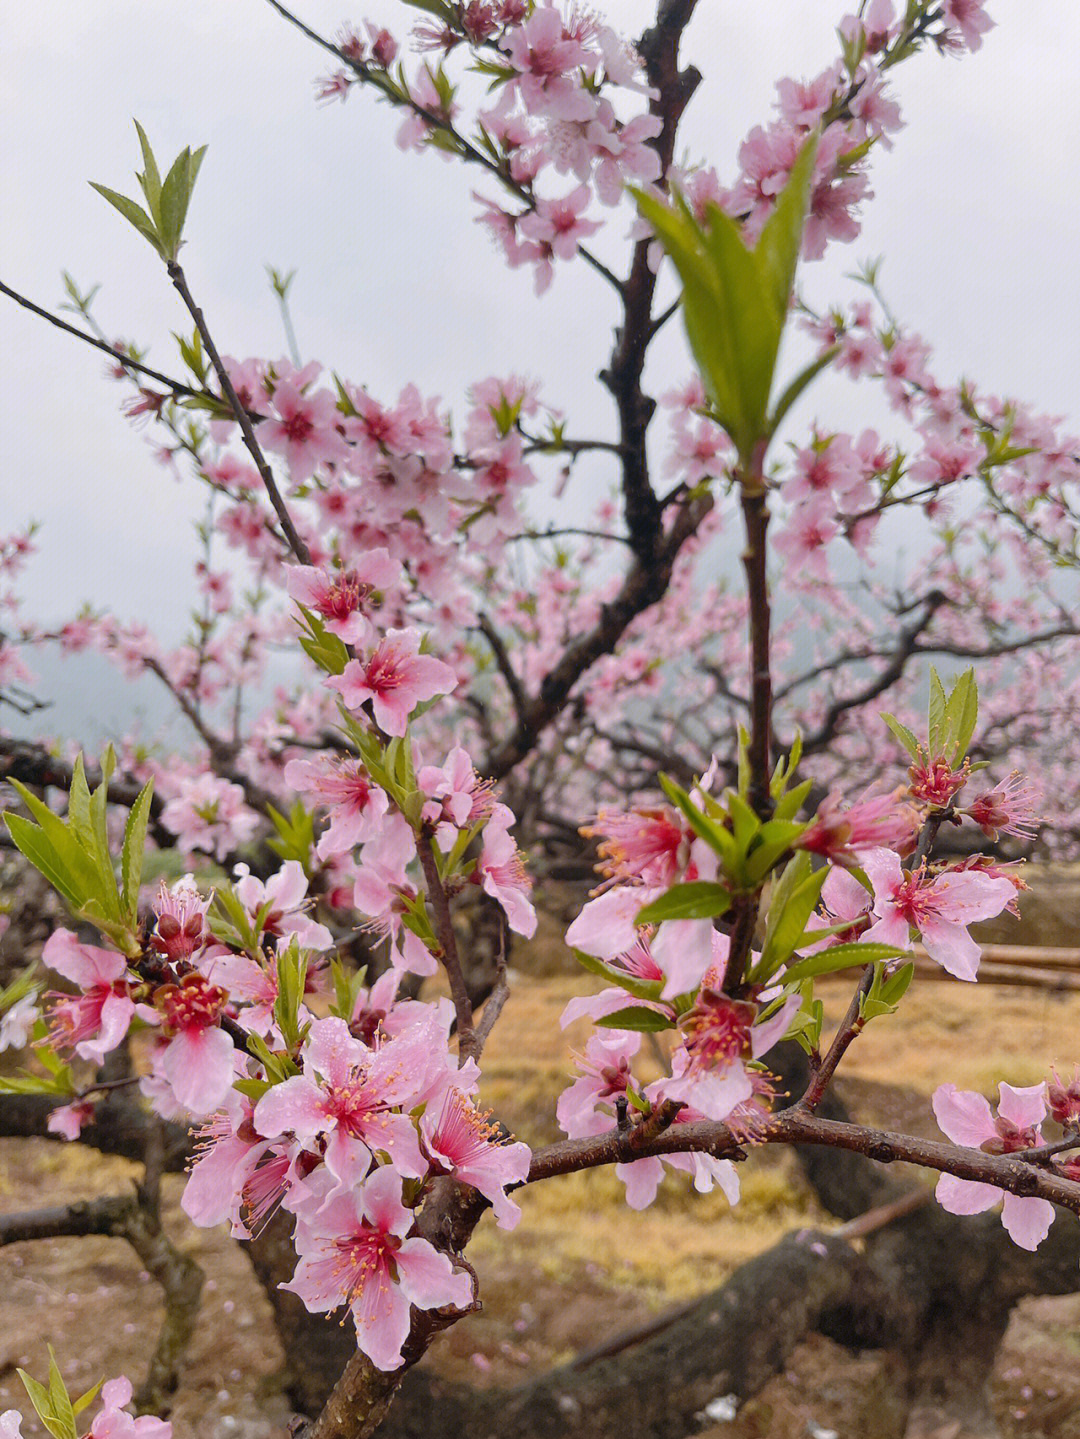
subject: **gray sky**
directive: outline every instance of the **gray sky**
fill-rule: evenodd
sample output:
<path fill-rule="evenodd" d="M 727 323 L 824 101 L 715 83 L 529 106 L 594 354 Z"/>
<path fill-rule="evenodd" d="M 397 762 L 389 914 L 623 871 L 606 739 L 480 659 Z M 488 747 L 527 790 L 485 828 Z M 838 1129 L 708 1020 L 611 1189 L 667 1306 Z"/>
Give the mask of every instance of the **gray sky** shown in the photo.
<path fill-rule="evenodd" d="M 178 373 L 169 330 L 189 328 L 154 252 L 87 186 L 90 178 L 130 193 L 138 152 L 131 117 L 138 116 L 163 161 L 188 143 L 210 145 L 186 229 L 185 268 L 221 349 L 238 356 L 283 354 L 284 338 L 262 266 L 298 269 L 292 308 L 302 351 L 391 400 L 408 380 L 460 409 L 467 383 L 492 373 L 522 372 L 544 379 L 546 397 L 566 409 L 574 434 L 611 432 L 611 405 L 593 377 L 605 360 L 616 310 L 603 282 L 582 266 L 559 266 L 551 293 L 534 301 L 530 271 L 509 272 L 474 222 L 476 176 L 433 155 L 403 155 L 392 143 L 399 116 L 357 89 L 343 105 L 315 106 L 312 80 L 331 67 L 261 0 L 38 0 L 6 10 L 0 98 L 0 275 L 15 288 L 55 309 L 65 267 L 83 285 L 102 283 L 96 314 L 108 333 L 151 345 L 150 362 Z M 1076 336 L 1080 331 L 1080 186 L 1078 182 L 1080 7 L 1072 0 L 990 5 L 998 24 L 978 54 L 951 61 L 924 53 L 893 72 L 907 123 L 892 152 L 876 155 L 862 236 L 802 273 L 803 289 L 819 304 L 853 294 L 843 275 L 865 256 L 885 254 L 884 283 L 897 313 L 931 341 L 942 379 L 971 375 L 984 390 L 1007 391 L 1079 421 Z M 41 519 L 40 551 L 23 579 L 30 614 L 59 621 L 87 598 L 178 638 L 192 593 L 190 520 L 202 503 L 195 484 L 177 485 L 154 461 L 146 437 L 119 414 L 120 387 L 104 379 L 101 358 L 2 300 L 1 530 Z M 683 146 L 733 178 L 737 144 L 753 124 L 768 121 L 776 77 L 813 74 L 835 55 L 832 27 L 849 6 L 829 0 L 703 0 L 683 50 L 706 77 L 684 121 Z M 866 395 L 826 378 L 800 415 L 855 429 L 883 417 Z M 687 372 L 674 329 L 657 356 L 651 380 L 658 391 Z M 403 37 L 415 12 L 391 0 L 368 0 L 351 18 L 381 18 Z M 655 7 L 642 0 L 620 0 L 606 14 L 626 34 L 638 33 Z M 337 3 L 307 0 L 301 15 L 332 35 L 345 15 Z M 622 268 L 625 225 L 620 215 L 598 249 Z M 119 692 L 107 702 L 119 719 L 128 704 Z M 67 683 L 96 686 L 93 667 Z M 50 665 L 48 688 L 65 683 Z"/>

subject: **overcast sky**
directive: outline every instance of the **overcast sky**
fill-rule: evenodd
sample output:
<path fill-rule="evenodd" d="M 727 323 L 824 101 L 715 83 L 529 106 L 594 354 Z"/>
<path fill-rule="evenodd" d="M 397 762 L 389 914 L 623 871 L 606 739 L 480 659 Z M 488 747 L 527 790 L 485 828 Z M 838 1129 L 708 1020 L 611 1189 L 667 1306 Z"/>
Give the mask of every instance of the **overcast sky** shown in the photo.
<path fill-rule="evenodd" d="M 402 155 L 392 143 L 399 116 L 357 89 L 343 105 L 315 106 L 312 80 L 331 67 L 261 0 L 38 0 L 7 8 L 0 102 L 0 278 L 51 309 L 63 298 L 60 273 L 68 268 L 82 286 L 101 282 L 97 313 L 108 334 L 151 345 L 150 362 L 177 373 L 170 330 L 190 327 L 155 254 L 86 184 L 90 178 L 130 193 L 138 154 L 131 116 L 143 122 L 162 161 L 187 144 L 209 146 L 186 231 L 185 270 L 222 351 L 239 356 L 283 354 L 285 345 L 263 264 L 298 270 L 292 305 L 301 351 L 391 400 L 409 380 L 460 410 L 466 385 L 488 374 L 518 372 L 542 378 L 547 397 L 566 410 L 574 433 L 611 433 L 611 405 L 593 377 L 606 359 L 616 309 L 604 283 L 583 266 L 559 266 L 551 293 L 537 303 L 530 271 L 508 271 L 475 224 L 474 174 L 432 155 Z M 1080 182 L 1079 6 L 1072 0 L 991 4 L 997 25 L 978 54 L 954 61 L 923 53 L 892 72 L 907 122 L 893 152 L 876 155 L 862 237 L 802 273 L 803 288 L 819 304 L 853 293 L 843 274 L 866 256 L 885 254 L 884 283 L 897 313 L 931 340 L 942 379 L 971 375 L 984 390 L 1011 392 L 1080 422 Z M 178 485 L 153 460 L 146 436 L 118 414 L 119 387 L 104 378 L 101 358 L 0 298 L 2 531 L 38 518 L 40 552 L 24 579 L 31 614 L 58 621 L 88 598 L 178 638 L 191 595 L 192 519 L 202 500 L 194 483 Z M 682 146 L 733 178 L 737 144 L 753 124 L 768 121 L 776 77 L 812 75 L 836 53 L 832 27 L 849 6 L 829 0 L 702 0 L 683 49 L 706 76 L 684 122 Z M 834 428 L 865 423 L 865 400 L 826 379 L 803 408 L 804 422 L 820 412 Z M 414 13 L 392 0 L 371 0 L 348 18 L 380 18 L 403 36 Z M 655 4 L 623 0 L 606 8 L 611 22 L 630 35 L 644 26 Z M 673 329 L 651 376 L 658 391 L 685 372 Z M 346 16 L 335 1 L 307 0 L 300 14 L 331 35 Z M 602 248 L 621 267 L 625 226 L 619 218 Z M 118 719 L 127 701 L 109 700 Z"/>

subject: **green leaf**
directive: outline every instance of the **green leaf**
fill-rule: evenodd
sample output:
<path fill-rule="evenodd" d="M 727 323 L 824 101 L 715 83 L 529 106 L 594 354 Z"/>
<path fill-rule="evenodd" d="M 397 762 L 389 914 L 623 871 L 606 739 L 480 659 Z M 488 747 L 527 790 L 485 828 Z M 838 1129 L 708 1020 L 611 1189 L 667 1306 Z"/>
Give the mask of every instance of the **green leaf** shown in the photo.
<path fill-rule="evenodd" d="M 189 197 L 187 189 L 189 172 L 190 150 L 185 150 L 176 157 L 161 188 L 159 228 L 167 258 L 175 259 L 178 252 L 183 224 Z"/>
<path fill-rule="evenodd" d="M 759 836 L 759 843 L 750 850 L 745 867 L 747 880 L 755 885 L 763 881 L 767 874 L 809 826 L 804 822 L 774 818 L 762 825 Z"/>
<path fill-rule="evenodd" d="M 761 828 L 761 820 L 741 796 L 737 793 L 729 791 L 726 798 L 726 806 L 732 821 L 732 828 L 736 844 L 744 857 Z"/>
<path fill-rule="evenodd" d="M 854 942 L 832 946 L 804 958 L 789 966 L 782 977 L 784 983 L 799 982 L 811 977 L 877 961 L 887 961 L 898 957 L 904 952 L 894 947 L 873 942 L 865 943 Z"/>
<path fill-rule="evenodd" d="M 954 769 L 959 767 L 965 756 L 976 726 L 978 715 L 978 695 L 973 668 L 968 668 L 956 682 L 950 694 L 946 707 L 947 743 L 949 747 L 946 757 Z"/>
<path fill-rule="evenodd" d="M 813 786 L 813 779 L 808 779 L 795 786 L 777 800 L 774 810 L 773 820 L 789 822 L 798 814 L 802 807 Z"/>
<path fill-rule="evenodd" d="M 829 873 L 828 865 L 810 873 L 810 857 L 799 853 L 786 866 L 771 900 L 760 961 L 754 968 L 755 976 L 770 977 L 793 953 L 804 934 L 807 922 L 817 905 L 822 886 Z"/>
<path fill-rule="evenodd" d="M 18 1367 L 17 1372 L 25 1388 L 31 1403 L 48 1432 L 56 1439 L 78 1439 L 73 1413 L 69 1419 L 66 1411 L 58 1414 L 54 1408 L 50 1389 L 36 1381 L 24 1370 Z M 71 1408 L 69 1401 L 67 1410 Z"/>
<path fill-rule="evenodd" d="M 931 753 L 934 757 L 939 753 L 942 728 L 944 723 L 947 704 L 947 698 L 940 678 L 935 668 L 931 667 L 930 674 L 930 694 L 928 716 L 929 741 Z"/>
<path fill-rule="evenodd" d="M 90 182 L 92 187 L 123 215 L 164 259 L 164 251 L 153 222 L 137 203 L 121 194 L 95 182 Z"/>
<path fill-rule="evenodd" d="M 595 1024 L 599 1027 L 606 1027 L 637 1032 L 659 1032 L 677 1027 L 674 1022 L 667 1014 L 641 1006 L 628 1006 L 596 1020 Z"/>
<path fill-rule="evenodd" d="M 903 725 L 890 713 L 882 712 L 880 717 L 894 736 L 912 759 L 917 761 L 919 748 L 918 741 L 912 731 Z"/>
<path fill-rule="evenodd" d="M 574 949 L 573 954 L 583 968 L 607 980 L 636 998 L 651 1001 L 658 1001 L 664 982 L 663 980 L 643 980 L 582 951 Z"/>
<path fill-rule="evenodd" d="M 73 910 L 80 907 L 83 897 L 76 877 L 72 876 L 40 828 L 24 818 L 10 812 L 5 812 L 4 818 L 13 841 L 18 849 L 42 874 Z"/>
<path fill-rule="evenodd" d="M 693 881 L 674 885 L 665 893 L 639 910 L 635 923 L 639 925 L 659 923 L 666 920 L 702 920 L 715 918 L 726 912 L 731 903 L 731 895 L 721 884 L 708 881 Z"/>
<path fill-rule="evenodd" d="M 137 131 L 144 164 L 144 173 L 138 176 L 151 215 L 159 231 L 161 227 L 161 215 L 160 200 L 162 187 L 158 167 L 146 134 L 140 123 L 136 120 L 133 122 Z"/>
<path fill-rule="evenodd" d="M 72 1436 L 76 1436 L 75 1416 L 71 1402 L 51 1345 L 47 1347 L 50 1358 L 48 1389 L 53 1412 Z"/>
<path fill-rule="evenodd" d="M 754 254 L 766 281 L 770 285 L 773 302 L 782 321 L 786 316 L 793 285 L 811 193 L 811 186 L 818 145 L 818 134 L 810 133 L 789 173 L 788 179 L 762 229 Z"/>
<path fill-rule="evenodd" d="M 121 857 L 122 897 L 124 916 L 133 926 L 137 920 L 139 891 L 145 852 L 145 841 L 153 794 L 153 779 L 144 785 L 131 808 L 125 826 Z"/>
<path fill-rule="evenodd" d="M 73 1413 L 76 1417 L 85 1410 L 95 1399 L 103 1386 L 104 1380 L 100 1380 L 72 1402 Z"/>

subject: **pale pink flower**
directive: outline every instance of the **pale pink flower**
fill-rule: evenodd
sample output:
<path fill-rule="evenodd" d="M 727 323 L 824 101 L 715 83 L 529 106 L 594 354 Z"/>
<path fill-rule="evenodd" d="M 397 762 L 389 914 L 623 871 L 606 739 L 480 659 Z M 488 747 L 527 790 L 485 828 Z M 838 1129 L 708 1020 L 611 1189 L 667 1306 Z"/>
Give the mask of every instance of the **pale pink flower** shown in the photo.
<path fill-rule="evenodd" d="M 984 34 L 996 24 L 984 11 L 985 0 L 945 0 L 943 14 L 947 24 L 959 31 L 960 41 L 971 53 L 981 48 Z"/>
<path fill-rule="evenodd" d="M 584 1054 L 573 1055 L 580 1075 L 558 1098 L 556 1113 L 559 1125 L 570 1138 L 588 1137 L 611 1128 L 616 1118 L 615 1100 L 626 1097 L 628 1087 L 634 1083 L 630 1063 L 640 1048 L 641 1035 L 636 1032 L 609 1029 L 590 1035 Z"/>
<path fill-rule="evenodd" d="M 996 916 L 1014 899 L 1015 888 L 1007 878 L 993 878 L 974 870 L 948 870 L 929 880 L 922 868 L 910 874 L 902 870 L 899 856 L 888 850 L 878 848 L 864 857 L 863 866 L 874 887 L 874 909 L 878 917 L 864 938 L 909 950 L 912 926 L 918 931 L 931 959 L 958 978 L 975 981 L 981 949 L 967 931 L 968 924 Z"/>
<path fill-rule="evenodd" d="M 590 119 L 595 109 L 595 100 L 580 87 L 574 72 L 587 61 L 587 52 L 579 40 L 566 35 L 562 15 L 553 6 L 536 7 L 523 26 L 509 32 L 507 36 L 508 62 L 521 76 L 515 83 L 528 114 L 566 121 L 582 121 Z"/>
<path fill-rule="evenodd" d="M 569 260 L 575 256 L 580 242 L 601 228 L 600 222 L 585 219 L 582 214 L 588 207 L 591 197 L 589 186 L 581 185 L 565 197 L 550 200 L 541 198 L 536 203 L 536 208 L 522 217 L 519 226 L 521 233 L 528 239 L 548 248 L 555 257 Z"/>
<path fill-rule="evenodd" d="M 251 874 L 247 865 L 242 863 L 235 865 L 235 893 L 252 919 L 268 905 L 262 920 L 263 934 L 275 938 L 294 936 L 303 948 L 325 950 L 334 946 L 334 938 L 326 926 L 313 921 L 305 911 L 308 881 L 299 860 L 291 860 L 284 863 L 279 871 L 263 882 Z"/>
<path fill-rule="evenodd" d="M 331 1175 L 346 1189 L 360 1182 L 372 1166 L 376 1150 L 388 1153 L 399 1174 L 420 1178 L 425 1167 L 411 1118 L 394 1110 L 412 1102 L 423 1085 L 435 1057 L 425 1051 L 424 1037 L 399 1036 L 373 1052 L 353 1037 L 343 1019 L 334 1017 L 314 1022 L 304 1049 L 304 1073 L 272 1087 L 258 1102 L 253 1116 L 257 1132 L 272 1138 L 290 1133 L 308 1148 L 319 1138 L 325 1141 L 324 1160 Z"/>
<path fill-rule="evenodd" d="M 398 630 L 391 629 L 366 661 L 350 660 L 342 674 L 328 679 L 328 686 L 338 691 L 349 709 L 358 709 L 369 699 L 372 703 L 376 722 L 389 735 L 404 736 L 410 712 L 420 703 L 451 692 L 456 688 L 457 678 L 451 667 L 432 656 L 419 654 L 421 636 L 418 630 L 410 628 Z"/>
<path fill-rule="evenodd" d="M 429 1104 L 419 1123 L 423 1144 L 433 1174 L 451 1174 L 460 1181 L 473 1186 L 490 1201 L 499 1227 L 512 1230 L 520 1219 L 520 1207 L 506 1195 L 507 1185 L 525 1182 L 532 1158 L 530 1148 L 522 1142 L 507 1142 L 499 1127 L 489 1123 L 486 1116 L 457 1087 L 449 1086 L 441 1103 Z"/>
<path fill-rule="evenodd" d="M 378 1170 L 351 1193 L 330 1199 L 312 1218 L 298 1222 L 296 1241 L 300 1259 L 294 1278 L 283 1287 L 297 1294 L 311 1312 L 325 1312 L 347 1303 L 356 1324 L 358 1346 L 379 1369 L 392 1370 L 402 1363 L 402 1348 L 410 1327 L 410 1302 L 425 1310 L 450 1305 L 463 1309 L 472 1302 L 472 1285 L 466 1273 L 455 1273 L 450 1259 L 421 1237 L 407 1238 L 414 1216 L 402 1203 L 402 1177 L 386 1166 Z"/>
<path fill-rule="evenodd" d="M 50 1010 L 50 1042 L 53 1046 L 73 1048 L 79 1057 L 101 1064 L 107 1054 L 118 1046 L 126 1034 L 136 1010 L 126 979 L 128 961 L 120 954 L 80 943 L 72 930 L 58 929 L 50 936 L 42 950 L 42 962 L 81 988 L 79 996 L 57 995 Z"/>
<path fill-rule="evenodd" d="M 136 1418 L 126 1412 L 124 1406 L 132 1401 L 132 1385 L 125 1376 L 104 1383 L 101 1393 L 103 1407 L 96 1416 L 89 1431 L 89 1439 L 171 1439 L 172 1431 L 171 1423 L 146 1415 Z"/>
<path fill-rule="evenodd" d="M 177 794 L 164 805 L 161 814 L 161 823 L 177 836 L 179 848 L 206 851 L 221 860 L 233 849 L 251 838 L 258 824 L 257 816 L 245 806 L 243 790 L 240 786 L 208 772 L 193 778 L 181 778 Z"/>
<path fill-rule="evenodd" d="M 169 1041 L 160 1058 L 160 1068 L 178 1102 L 195 1116 L 211 1114 L 223 1104 L 233 1084 L 235 1047 L 231 1038 L 218 1024 L 228 998 L 227 992 L 197 972 L 190 972 L 178 984 L 158 987 L 154 995 L 154 1003 L 161 1016 L 163 1033 Z"/>
<path fill-rule="evenodd" d="M 934 1093 L 932 1103 L 939 1126 L 953 1143 L 995 1154 L 1007 1154 L 1044 1145 L 1040 1127 L 1046 1115 L 1046 1084 L 1017 1089 L 1003 1082 L 999 1086 L 998 1114 L 996 1118 L 983 1095 L 958 1089 L 951 1083 L 940 1086 Z M 1016 1196 L 988 1183 L 959 1179 L 943 1172 L 938 1181 L 935 1196 L 944 1209 L 956 1214 L 982 1213 L 1003 1199 L 1002 1222 L 1015 1243 L 1031 1251 L 1044 1239 L 1055 1216 L 1054 1206 L 1044 1198 Z"/>
<path fill-rule="evenodd" d="M 361 760 L 323 756 L 316 760 L 290 760 L 284 768 L 284 781 L 294 790 L 312 796 L 317 803 L 330 811 L 330 825 L 318 841 L 317 852 L 320 859 L 347 852 L 377 835 L 381 818 L 387 813 L 388 799 L 384 791 L 373 783 Z"/>
<path fill-rule="evenodd" d="M 346 569 L 329 570 L 308 566 L 291 565 L 286 568 L 287 591 L 292 599 L 322 617 L 328 630 L 347 644 L 366 643 L 372 631 L 367 611 L 379 604 L 383 592 L 400 584 L 402 566 L 390 557 L 386 549 L 380 548 L 361 555 L 355 564 Z"/>
<path fill-rule="evenodd" d="M 82 1128 L 94 1119 L 95 1107 L 91 1101 L 83 1100 L 54 1108 L 48 1115 L 47 1128 L 49 1132 L 61 1135 L 65 1140 L 74 1141 L 79 1138 Z"/>
<path fill-rule="evenodd" d="M 291 481 L 296 485 L 310 478 L 319 464 L 344 461 L 349 451 L 337 428 L 341 419 L 335 396 L 326 389 L 303 394 L 304 370 L 291 378 L 278 380 L 274 390 L 272 404 L 277 416 L 262 422 L 259 427 L 259 439 L 267 448 L 284 453 Z"/>
<path fill-rule="evenodd" d="M 532 882 L 525 868 L 524 859 L 515 841 L 507 832 L 515 817 L 504 805 L 496 805 L 495 812 L 483 831 L 483 845 L 476 872 L 484 890 L 502 906 L 511 930 L 530 939 L 536 931 L 537 917 L 534 908 L 526 897 Z"/>

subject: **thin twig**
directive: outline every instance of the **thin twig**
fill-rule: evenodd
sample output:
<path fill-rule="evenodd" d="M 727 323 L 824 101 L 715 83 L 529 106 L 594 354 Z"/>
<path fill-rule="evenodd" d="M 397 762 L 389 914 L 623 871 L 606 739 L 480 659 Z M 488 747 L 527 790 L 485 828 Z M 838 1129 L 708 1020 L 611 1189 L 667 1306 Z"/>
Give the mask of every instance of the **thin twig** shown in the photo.
<path fill-rule="evenodd" d="M 26 309 L 55 326 L 108 355 L 112 361 L 155 380 L 164 385 L 172 392 L 198 398 L 217 398 L 204 391 L 197 390 L 125 355 L 108 342 L 83 331 L 38 305 L 0 281 L 0 293 L 4 294 Z"/>
<path fill-rule="evenodd" d="M 301 564 L 308 566 L 312 563 L 310 551 L 297 531 L 278 487 L 270 466 L 259 444 L 248 412 L 241 403 L 207 326 L 203 313 L 193 299 L 181 267 L 176 260 L 168 260 L 167 269 L 171 280 L 193 320 L 199 333 L 226 399 L 240 428 L 244 443 L 255 465 L 290 548 Z"/>
<path fill-rule="evenodd" d="M 457 1021 L 459 1064 L 478 1056 L 477 1039 L 473 1011 L 463 973 L 446 892 L 441 879 L 431 837 L 423 833 L 418 839 L 418 852 L 434 917 L 434 929 L 440 948 L 439 957 L 447 974 Z"/>

